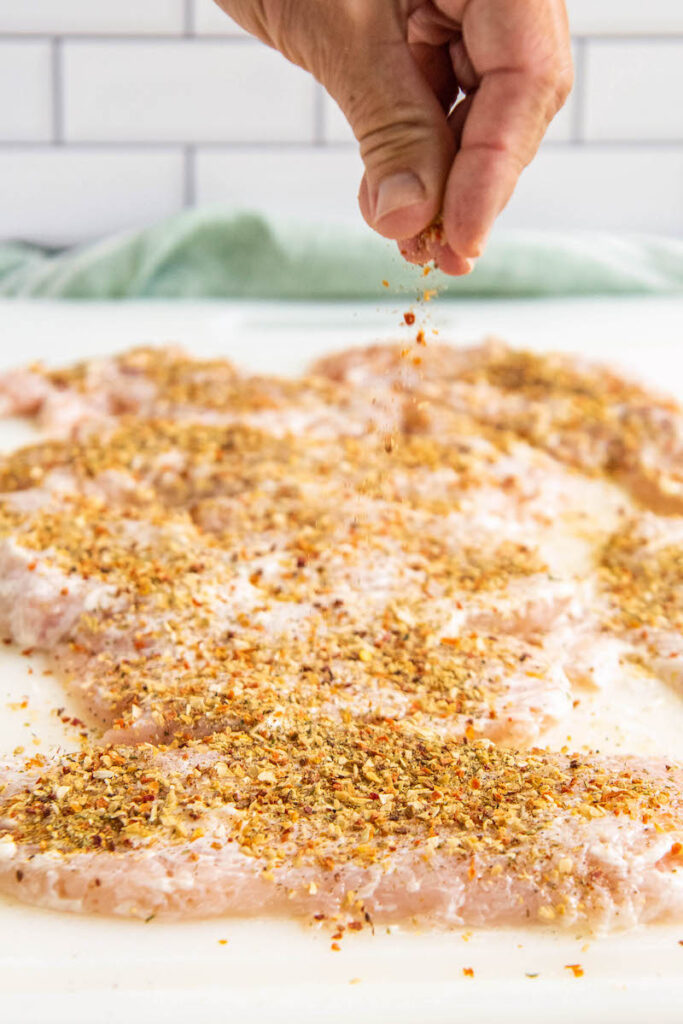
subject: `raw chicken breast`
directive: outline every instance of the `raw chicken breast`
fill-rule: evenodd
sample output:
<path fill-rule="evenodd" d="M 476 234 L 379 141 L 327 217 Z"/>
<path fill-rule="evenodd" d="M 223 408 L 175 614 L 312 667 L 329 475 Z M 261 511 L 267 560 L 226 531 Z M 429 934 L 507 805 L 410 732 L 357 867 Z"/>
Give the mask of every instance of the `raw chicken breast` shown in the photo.
<path fill-rule="evenodd" d="M 226 361 L 194 361 L 177 350 L 140 350 L 58 372 L 35 368 L 1 378 L 2 410 L 35 417 L 61 435 L 0 459 L 0 628 L 6 639 L 40 650 L 90 716 L 91 734 L 79 752 L 8 762 L 0 777 L 0 888 L 27 901 L 66 910 L 143 916 L 270 912 L 313 915 L 352 927 L 415 918 L 446 925 L 532 922 L 614 928 L 683 917 L 683 768 L 673 763 L 538 750 L 547 726 L 564 719 L 579 687 L 617 686 L 625 658 L 677 686 L 682 679 L 681 545 L 681 413 L 676 405 L 606 371 L 567 357 L 536 357 L 495 343 L 468 350 L 435 346 L 408 360 L 392 345 L 345 353 L 320 362 L 317 376 L 290 381 L 242 376 Z"/>
<path fill-rule="evenodd" d="M 13 774 L 10 770 L 0 802 L 0 886 L 21 898 L 57 909 L 135 915 L 194 916 L 229 912 L 337 915 L 354 926 L 419 917 L 448 926 L 535 922 L 564 927 L 587 921 L 597 927 L 623 928 L 641 922 L 680 918 L 683 908 L 683 825 L 680 770 L 660 762 L 554 755 L 541 751 L 519 754 L 481 742 L 465 746 L 417 736 L 400 724 L 310 722 L 292 715 L 280 724 L 236 733 L 226 732 L 179 750 L 127 747 L 84 752 Z"/>

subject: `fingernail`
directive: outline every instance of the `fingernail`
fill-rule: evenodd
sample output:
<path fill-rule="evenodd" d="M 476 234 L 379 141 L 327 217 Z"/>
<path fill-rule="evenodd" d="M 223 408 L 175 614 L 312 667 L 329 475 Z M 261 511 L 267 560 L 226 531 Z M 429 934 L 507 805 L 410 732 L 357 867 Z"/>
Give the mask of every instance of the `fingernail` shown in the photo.
<path fill-rule="evenodd" d="M 424 201 L 425 197 L 425 189 L 419 178 L 413 172 L 400 172 L 383 179 L 378 188 L 375 209 L 375 221 L 379 221 L 390 214 Z"/>

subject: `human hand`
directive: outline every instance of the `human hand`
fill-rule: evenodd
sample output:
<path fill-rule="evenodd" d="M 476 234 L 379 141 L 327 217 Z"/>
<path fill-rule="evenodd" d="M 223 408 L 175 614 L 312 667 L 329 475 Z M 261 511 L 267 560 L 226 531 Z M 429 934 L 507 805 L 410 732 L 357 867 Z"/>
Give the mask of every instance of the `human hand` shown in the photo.
<path fill-rule="evenodd" d="M 245 28 L 315 75 L 339 104 L 358 139 L 365 168 L 359 195 L 360 209 L 368 224 L 385 237 L 397 240 L 406 258 L 419 263 L 434 258 L 442 270 L 455 275 L 467 273 L 482 253 L 494 221 L 509 200 L 522 170 L 531 161 L 549 124 L 566 99 L 572 85 L 572 62 L 564 0 L 218 0 L 220 6 Z"/>

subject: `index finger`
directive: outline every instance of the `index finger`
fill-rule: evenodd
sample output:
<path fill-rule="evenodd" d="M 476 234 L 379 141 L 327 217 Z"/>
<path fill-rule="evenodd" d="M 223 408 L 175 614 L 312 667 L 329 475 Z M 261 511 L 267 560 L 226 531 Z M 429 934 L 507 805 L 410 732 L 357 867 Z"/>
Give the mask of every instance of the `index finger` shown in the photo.
<path fill-rule="evenodd" d="M 438 7 L 454 17 L 461 16 L 464 41 L 470 61 L 481 80 L 463 128 L 461 144 L 447 181 L 443 207 L 444 230 L 450 247 L 462 257 L 475 258 L 480 255 L 495 220 L 511 196 L 521 172 L 535 154 L 549 123 L 565 101 L 572 84 L 572 64 L 565 4 L 556 0 L 438 0 Z"/>

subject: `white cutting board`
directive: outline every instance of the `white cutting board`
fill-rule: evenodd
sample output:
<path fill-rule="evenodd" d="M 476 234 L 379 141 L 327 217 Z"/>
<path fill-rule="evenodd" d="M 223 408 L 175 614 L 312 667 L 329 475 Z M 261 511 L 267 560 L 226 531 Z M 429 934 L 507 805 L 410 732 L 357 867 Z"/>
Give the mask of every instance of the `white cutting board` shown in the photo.
<path fill-rule="evenodd" d="M 378 930 L 344 938 L 341 952 L 331 952 L 329 934 L 287 921 L 222 919 L 172 924 L 75 917 L 37 910 L 0 898 L 0 1020 L 5 1024 L 90 1024 L 122 1021 L 175 1024 L 188 1020 L 257 1024 L 454 1024 L 598 1022 L 681 1024 L 683 1010 L 683 923 L 604 938 L 558 935 L 548 931 L 507 930 L 441 933 Z M 410 332 L 399 324 L 410 300 L 399 298 L 377 305 L 318 306 L 289 304 L 191 303 L 71 304 L 0 302 L 0 368 L 41 359 L 57 364 L 142 343 L 178 341 L 197 354 L 223 354 L 252 369 L 269 372 L 297 372 L 319 353 L 392 335 L 409 340 Z M 494 333 L 522 346 L 577 351 L 627 367 L 683 398 L 683 300 L 618 300 L 432 303 L 428 310 L 441 340 L 472 341 Z M 661 751 L 683 760 L 683 700 L 653 687 L 611 695 L 577 712 L 575 721 L 562 726 L 576 746 L 586 741 L 605 750 Z M 51 744 L 73 744 L 74 730 L 59 723 L 51 710 L 65 704 L 56 682 L 41 675 L 40 663 L 4 649 L 0 652 L 0 750 L 47 750 Z M 5 448 L 32 436 L 25 424 L 0 424 L 0 447 Z M 576 979 L 564 965 L 581 963 L 585 976 Z M 474 978 L 464 977 L 462 968 L 474 968 Z M 557 729 L 553 742 L 567 738 Z"/>

